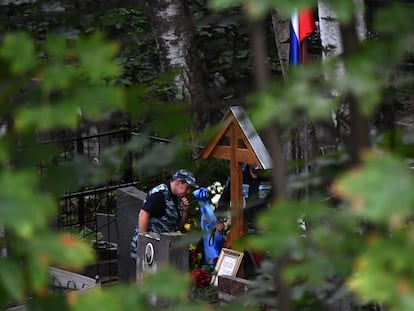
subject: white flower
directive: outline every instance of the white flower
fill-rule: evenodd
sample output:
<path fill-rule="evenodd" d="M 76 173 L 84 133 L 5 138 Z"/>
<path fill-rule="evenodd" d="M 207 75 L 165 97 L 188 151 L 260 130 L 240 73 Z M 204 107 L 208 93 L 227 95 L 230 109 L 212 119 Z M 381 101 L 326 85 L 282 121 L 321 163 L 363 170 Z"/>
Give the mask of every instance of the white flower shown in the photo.
<path fill-rule="evenodd" d="M 211 200 L 211 203 L 215 206 L 217 205 L 221 196 L 220 194 L 215 194 Z"/>
<path fill-rule="evenodd" d="M 211 197 L 210 201 L 213 206 L 213 208 L 216 208 L 222 192 L 223 192 L 223 188 L 222 184 L 218 181 L 216 181 L 207 187 L 209 194 L 213 197 Z"/>
<path fill-rule="evenodd" d="M 306 224 L 303 218 L 299 218 L 297 221 L 298 224 L 300 229 L 303 231 L 306 231 L 307 230 L 306 225 Z"/>

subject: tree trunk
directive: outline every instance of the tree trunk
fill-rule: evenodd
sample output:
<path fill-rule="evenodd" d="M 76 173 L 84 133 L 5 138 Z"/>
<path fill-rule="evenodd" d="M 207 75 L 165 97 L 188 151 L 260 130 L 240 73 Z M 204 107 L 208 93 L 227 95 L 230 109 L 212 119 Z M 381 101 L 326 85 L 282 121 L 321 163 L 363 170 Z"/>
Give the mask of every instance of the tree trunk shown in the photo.
<path fill-rule="evenodd" d="M 195 45 L 192 21 L 188 11 L 183 0 L 151 0 L 146 2 L 149 10 L 149 16 L 159 51 L 160 67 L 162 72 L 166 72 L 172 70 L 180 70 L 174 81 L 175 86 L 180 94 L 183 94 L 189 107 L 189 111 L 192 117 L 195 131 L 199 131 L 206 125 L 210 124 L 209 109 L 209 101 L 206 90 L 206 85 L 198 54 Z M 175 98 L 170 98 L 173 103 Z"/>
<path fill-rule="evenodd" d="M 323 60 L 336 56 L 340 55 L 342 52 L 342 41 L 340 35 L 339 25 L 338 21 L 334 12 L 326 3 L 322 1 L 318 1 L 319 28 L 322 48 L 322 56 Z"/>
<path fill-rule="evenodd" d="M 343 52 L 343 44 L 340 30 L 340 26 L 335 13 L 324 1 L 318 1 L 319 28 L 322 48 L 322 59 L 324 60 L 341 55 Z M 364 40 L 366 37 L 366 26 L 364 18 L 364 11 L 363 0 L 354 0 L 357 8 L 355 16 L 357 32 L 359 40 Z M 338 63 L 337 74 L 343 74 L 343 63 Z M 324 78 L 329 79 L 329 76 Z"/>
<path fill-rule="evenodd" d="M 304 160 L 303 161 L 307 167 L 317 154 L 317 142 L 315 136 L 315 129 L 312 123 L 309 123 L 305 121 L 303 127 L 298 128 L 293 130 L 294 133 L 292 141 L 289 141 L 284 144 L 284 159 L 288 161 L 292 159 L 298 161 Z M 290 42 L 290 19 L 283 18 L 277 11 L 271 14 L 275 40 L 279 60 L 281 67 L 284 80 L 288 76 L 289 66 Z M 302 168 L 298 166 L 295 171 L 299 174 Z"/>
<path fill-rule="evenodd" d="M 343 57 L 338 59 L 336 71 L 332 75 L 343 75 L 345 71 L 344 61 L 347 57 L 360 41 L 366 39 L 366 25 L 364 17 L 364 7 L 363 0 L 354 0 L 356 8 L 355 14 L 352 22 L 347 25 L 340 25 L 337 19 L 335 12 L 323 1 L 318 1 L 319 25 L 322 48 L 322 56 L 323 60 L 333 57 Z M 348 145 L 351 154 L 352 162 L 357 163 L 359 160 L 359 154 L 361 150 L 369 144 L 368 135 L 369 129 L 368 122 L 361 114 L 356 100 L 352 94 L 340 94 L 335 90 L 331 90 L 331 96 L 343 96 L 343 102 L 337 111 L 333 112 L 333 121 L 339 132 L 345 131 L 345 135 L 351 135 L 349 141 L 352 141 L 352 145 Z M 325 74 L 326 81 L 336 77 L 330 77 Z M 351 129 L 350 133 L 347 129 Z"/>
<path fill-rule="evenodd" d="M 267 55 L 265 45 L 265 30 L 263 20 L 250 20 L 250 32 L 253 68 L 255 87 L 258 92 L 265 91 L 269 83 L 269 79 L 268 70 L 266 66 L 266 61 Z M 272 185 L 275 190 L 274 194 L 273 201 L 281 200 L 286 198 L 286 191 L 285 168 L 282 156 L 282 145 L 277 124 L 269 124 L 264 131 L 264 137 L 265 143 L 269 150 L 273 164 Z M 277 289 L 277 300 L 278 310 L 284 311 L 288 311 L 292 310 L 291 301 L 291 290 L 289 285 L 284 281 L 282 276 L 286 263 L 286 256 L 282 256 L 277 261 L 274 273 L 274 282 Z"/>
<path fill-rule="evenodd" d="M 338 57 L 336 72 L 331 73 L 336 76 L 344 75 L 346 71 L 346 61 L 349 55 L 353 53 L 358 45 L 358 42 L 366 38 L 366 29 L 363 14 L 363 5 L 362 0 L 354 0 L 357 8 L 353 19 L 347 25 L 340 25 L 335 14 L 327 4 L 322 1 L 318 1 L 318 6 L 320 35 L 322 46 L 322 59 L 326 60 L 333 57 Z M 343 122 L 350 130 L 348 134 L 350 135 L 347 146 L 350 154 L 352 164 L 357 164 L 360 159 L 360 151 L 368 145 L 369 133 L 368 122 L 361 114 L 359 108 L 360 104 L 357 99 L 353 94 L 340 94 L 335 90 L 331 90 L 331 95 L 340 97 L 342 102 L 333 121 L 339 127 Z M 342 298 L 332 299 L 326 303 L 325 307 L 328 311 L 333 310 L 351 310 L 353 300 L 351 295 L 344 294 Z M 325 79 L 329 81 L 331 78 L 336 79 L 336 77 L 330 77 L 325 74 Z"/>
<path fill-rule="evenodd" d="M 281 67 L 283 77 L 286 78 L 288 72 L 289 66 L 290 37 L 290 20 L 284 18 L 276 11 L 270 15 L 272 20 L 275 41 L 279 60 Z"/>

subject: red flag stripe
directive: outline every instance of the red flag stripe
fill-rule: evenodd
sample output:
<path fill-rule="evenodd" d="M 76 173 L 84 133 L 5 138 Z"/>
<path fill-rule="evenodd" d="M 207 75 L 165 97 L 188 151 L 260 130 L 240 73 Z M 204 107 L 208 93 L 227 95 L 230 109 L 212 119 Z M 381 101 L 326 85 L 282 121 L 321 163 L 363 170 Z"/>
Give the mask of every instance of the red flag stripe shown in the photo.
<path fill-rule="evenodd" d="M 315 23 L 313 13 L 314 12 L 310 9 L 303 9 L 299 11 L 299 41 L 301 42 L 307 37 L 314 32 L 315 28 Z"/>

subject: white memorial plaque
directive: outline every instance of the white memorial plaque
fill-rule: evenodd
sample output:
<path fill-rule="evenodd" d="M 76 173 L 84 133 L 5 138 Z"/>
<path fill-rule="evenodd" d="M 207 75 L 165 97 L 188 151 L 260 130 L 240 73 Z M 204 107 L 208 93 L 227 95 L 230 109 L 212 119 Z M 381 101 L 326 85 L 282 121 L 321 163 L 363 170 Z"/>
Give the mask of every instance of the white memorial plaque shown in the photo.
<path fill-rule="evenodd" d="M 225 248 L 223 248 L 218 259 L 217 263 L 215 267 L 216 275 L 213 275 L 211 282 L 214 286 L 218 286 L 218 275 L 225 275 L 236 276 L 242 260 L 244 253 Z"/>

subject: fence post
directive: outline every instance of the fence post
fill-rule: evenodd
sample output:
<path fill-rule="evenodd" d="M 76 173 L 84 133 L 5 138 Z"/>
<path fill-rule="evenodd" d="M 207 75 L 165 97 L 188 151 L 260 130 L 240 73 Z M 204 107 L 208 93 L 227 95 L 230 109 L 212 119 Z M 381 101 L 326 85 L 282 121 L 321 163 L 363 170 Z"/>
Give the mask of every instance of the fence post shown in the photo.
<path fill-rule="evenodd" d="M 126 183 L 130 183 L 133 182 L 133 170 L 132 166 L 133 160 L 133 156 L 132 152 L 128 151 L 125 155 L 123 166 L 124 173 L 124 179 Z M 130 141 L 131 137 L 130 123 L 128 120 L 128 126 L 126 130 L 124 132 L 123 138 L 123 142 L 124 144 Z"/>

